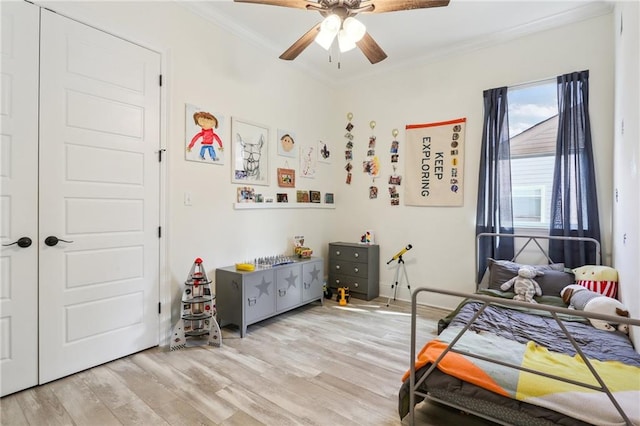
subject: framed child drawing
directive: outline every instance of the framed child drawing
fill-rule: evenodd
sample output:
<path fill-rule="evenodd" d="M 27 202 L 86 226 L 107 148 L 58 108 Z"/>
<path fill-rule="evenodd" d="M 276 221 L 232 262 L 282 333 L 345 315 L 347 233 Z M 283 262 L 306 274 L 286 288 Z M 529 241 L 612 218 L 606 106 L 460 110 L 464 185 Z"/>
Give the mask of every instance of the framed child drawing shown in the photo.
<path fill-rule="evenodd" d="M 327 163 L 331 163 L 331 151 L 329 147 L 328 143 L 322 140 L 318 140 L 317 145 L 317 160 L 318 162 Z"/>
<path fill-rule="evenodd" d="M 300 177 L 311 178 L 315 176 L 317 164 L 317 145 L 307 145 L 300 148 Z"/>
<path fill-rule="evenodd" d="M 224 149 L 226 145 L 223 141 L 224 127 L 224 116 L 209 109 L 205 109 L 189 104 L 185 104 L 185 160 L 211 164 L 221 165 L 225 164 L 225 154 Z"/>
<path fill-rule="evenodd" d="M 232 137 L 233 141 L 232 166 L 232 182 L 244 184 L 269 185 L 269 128 L 263 125 L 232 117 Z"/>
<path fill-rule="evenodd" d="M 278 129 L 277 132 L 278 141 L 277 148 L 278 155 L 283 156 L 296 158 L 298 154 L 298 150 L 295 144 L 295 140 L 296 138 L 295 134 L 291 131 L 283 129 Z"/>

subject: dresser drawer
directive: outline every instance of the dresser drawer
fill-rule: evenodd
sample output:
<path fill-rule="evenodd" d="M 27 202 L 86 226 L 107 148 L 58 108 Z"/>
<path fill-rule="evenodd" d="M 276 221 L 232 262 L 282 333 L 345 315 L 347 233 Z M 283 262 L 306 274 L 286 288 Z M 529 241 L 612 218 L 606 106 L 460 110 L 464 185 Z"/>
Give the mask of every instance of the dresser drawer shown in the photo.
<path fill-rule="evenodd" d="M 330 288 L 336 289 L 342 287 L 348 287 L 350 292 L 360 293 L 364 295 L 367 295 L 369 291 L 368 285 L 368 281 L 365 279 L 360 279 L 356 277 L 332 273 L 329 273 L 329 279 L 328 284 Z"/>
<path fill-rule="evenodd" d="M 330 264 L 332 271 L 338 274 L 348 275 L 361 278 L 366 279 L 368 275 L 368 266 L 366 263 L 362 263 L 350 261 L 339 259 L 334 259 Z"/>
<path fill-rule="evenodd" d="M 340 245 L 336 245 L 330 244 L 329 251 L 329 256 L 331 259 L 356 262 L 368 263 L 368 251 L 367 247 L 350 246 Z"/>

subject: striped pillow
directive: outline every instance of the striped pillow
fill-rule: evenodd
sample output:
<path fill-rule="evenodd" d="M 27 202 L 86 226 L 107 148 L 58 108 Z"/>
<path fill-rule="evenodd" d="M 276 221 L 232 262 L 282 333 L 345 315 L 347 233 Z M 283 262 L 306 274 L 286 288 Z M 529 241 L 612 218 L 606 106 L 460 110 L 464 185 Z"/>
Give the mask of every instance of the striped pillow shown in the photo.
<path fill-rule="evenodd" d="M 618 274 L 616 269 L 607 266 L 595 265 L 586 265 L 579 268 L 572 269 L 575 275 L 576 284 L 581 285 L 593 291 L 612 298 L 617 298 L 618 282 Z"/>

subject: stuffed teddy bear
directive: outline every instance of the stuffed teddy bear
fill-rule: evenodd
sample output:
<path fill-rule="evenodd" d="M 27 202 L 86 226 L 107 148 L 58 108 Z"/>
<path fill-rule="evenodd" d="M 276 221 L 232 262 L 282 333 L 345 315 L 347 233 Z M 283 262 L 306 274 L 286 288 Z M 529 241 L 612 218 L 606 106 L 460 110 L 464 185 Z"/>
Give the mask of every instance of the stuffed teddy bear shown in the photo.
<path fill-rule="evenodd" d="M 518 269 L 518 275 L 501 285 L 501 290 L 506 291 L 513 287 L 515 294 L 512 300 L 522 301 L 532 303 L 538 303 L 533 299 L 534 295 L 542 296 L 542 292 L 540 286 L 534 279 L 537 276 L 543 275 L 545 274 L 532 266 L 524 265 Z"/>

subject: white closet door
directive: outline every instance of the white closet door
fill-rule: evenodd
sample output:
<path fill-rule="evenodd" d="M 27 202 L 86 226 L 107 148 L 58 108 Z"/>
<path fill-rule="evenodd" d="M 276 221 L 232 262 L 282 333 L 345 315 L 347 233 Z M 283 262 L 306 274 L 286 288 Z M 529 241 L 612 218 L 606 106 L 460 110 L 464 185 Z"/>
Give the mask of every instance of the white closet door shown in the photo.
<path fill-rule="evenodd" d="M 38 161 L 38 32 L 39 8 L 27 2 L 3 2 L 1 9 L 1 73 L 0 106 L 1 124 L 0 147 L 0 175 L 1 183 L 0 206 L 0 238 L 2 245 L 0 256 L 0 389 L 2 396 L 38 384 L 38 303 L 37 298 L 38 260 L 37 209 Z M 24 237 L 31 239 L 32 243 L 27 247 L 21 247 L 17 244 L 6 246 Z"/>
<path fill-rule="evenodd" d="M 160 54 L 44 10 L 41 15 L 40 180 L 39 206 L 40 266 L 39 296 L 40 319 L 40 384 L 156 345 L 159 340 L 159 166 L 157 154 L 159 148 Z M 44 243 L 49 236 L 69 241 L 50 246 Z"/>

